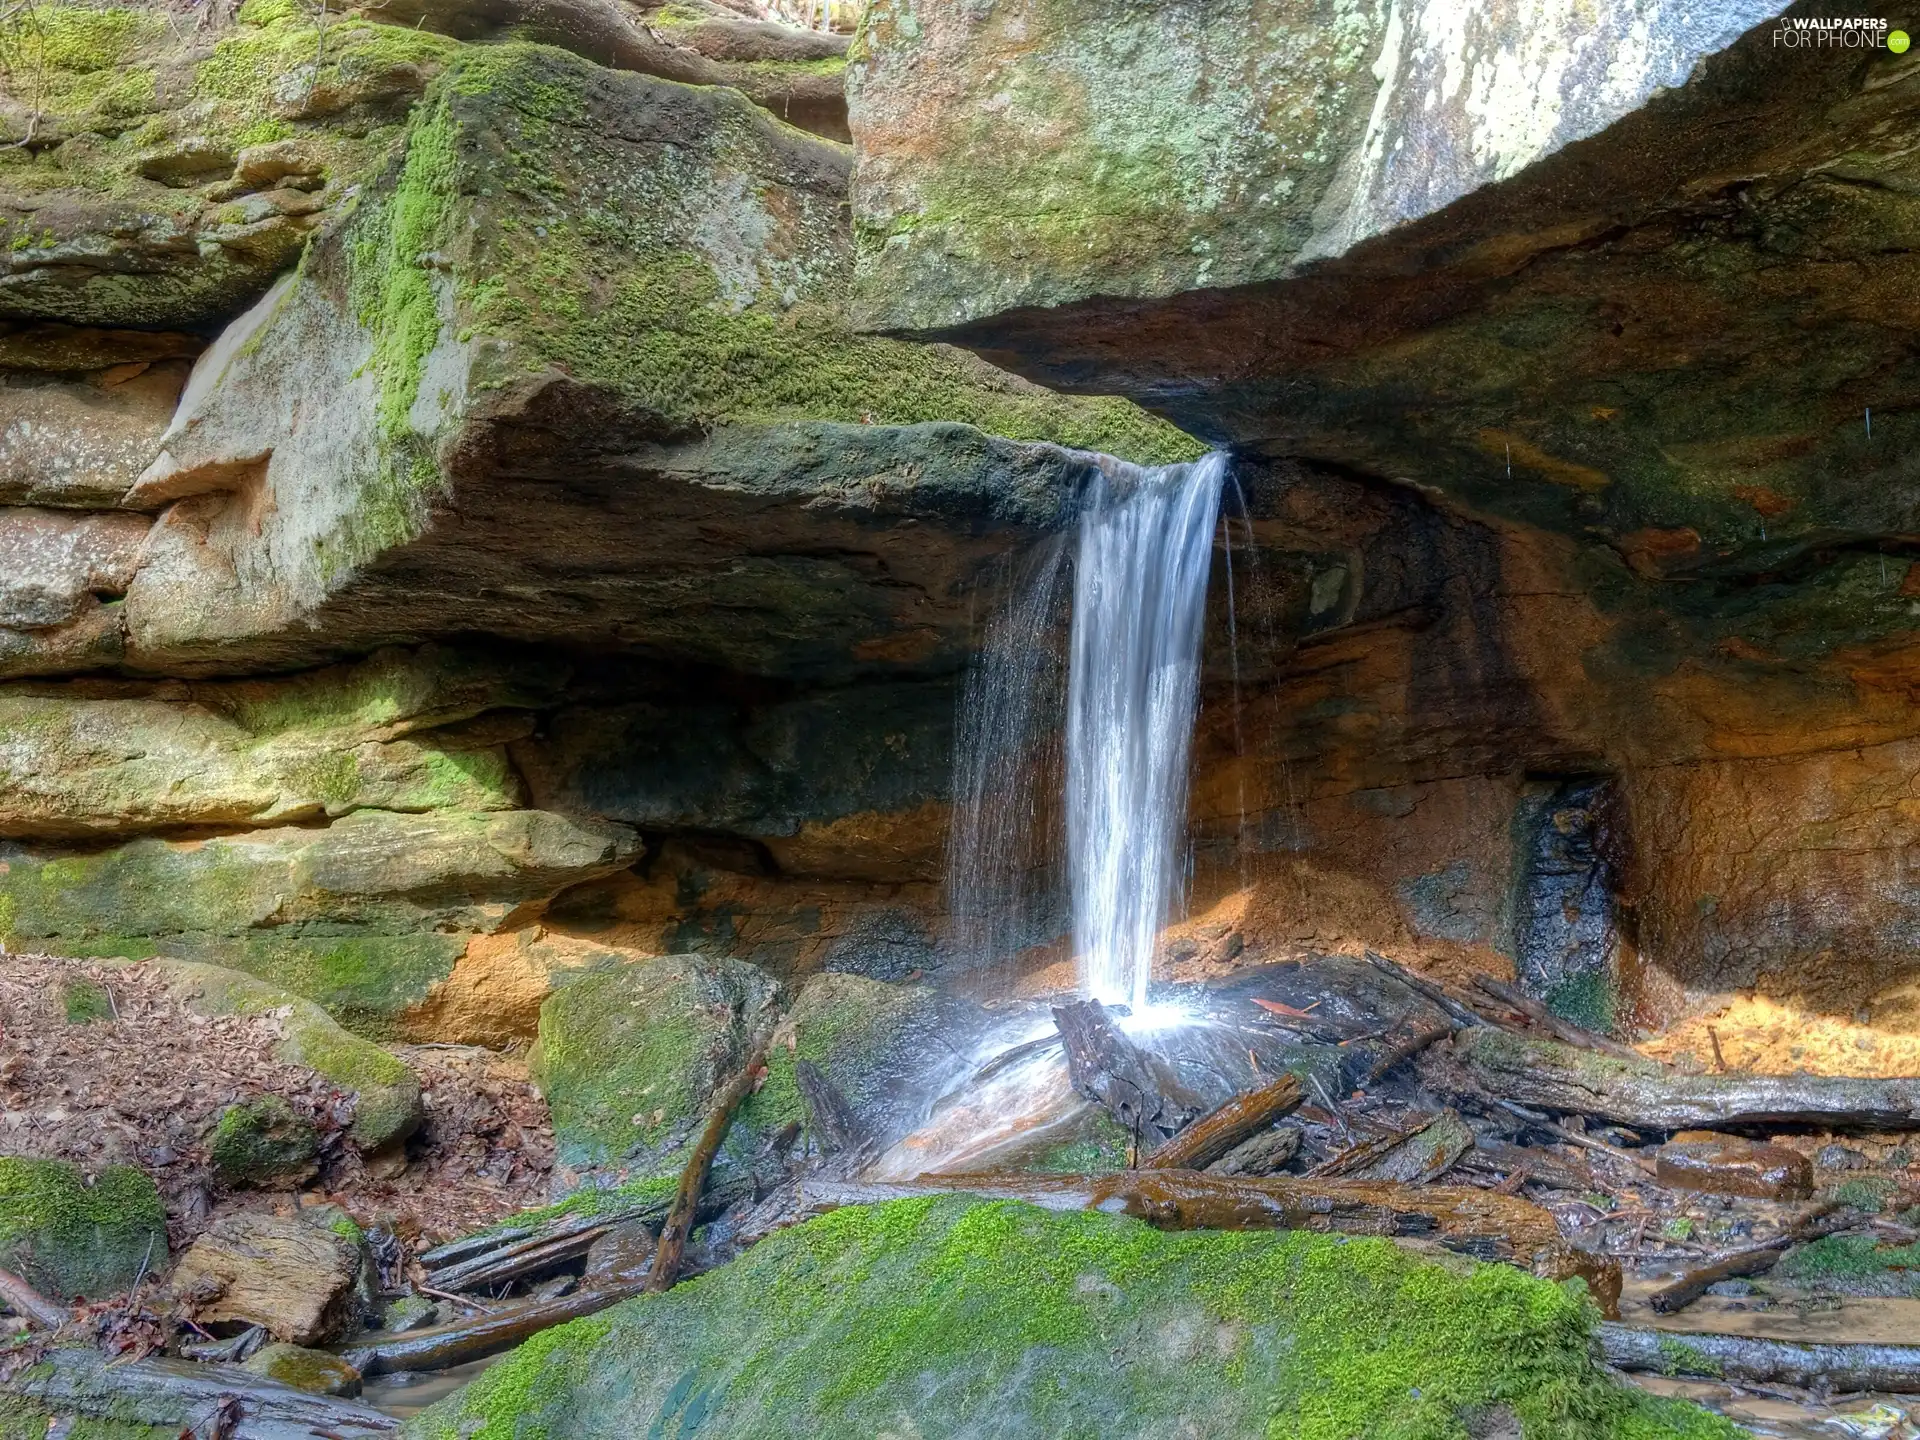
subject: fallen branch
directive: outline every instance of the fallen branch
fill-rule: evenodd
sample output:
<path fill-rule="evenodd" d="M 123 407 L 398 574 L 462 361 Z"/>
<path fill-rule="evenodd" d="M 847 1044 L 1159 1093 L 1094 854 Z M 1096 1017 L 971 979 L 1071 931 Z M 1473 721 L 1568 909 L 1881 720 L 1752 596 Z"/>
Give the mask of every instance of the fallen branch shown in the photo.
<path fill-rule="evenodd" d="M 1646 1057 L 1627 1046 L 1591 1031 L 1554 1013 L 1543 1003 L 1512 986 L 1486 975 L 1475 975 L 1474 982 L 1478 988 L 1545 1028 L 1563 1043 L 1628 1061 L 1645 1061 Z"/>
<path fill-rule="evenodd" d="M 1368 962 L 1433 1004 L 1454 1021 L 1457 1028 L 1465 1029 L 1485 1026 L 1490 1023 L 1486 1018 L 1461 1000 L 1454 998 L 1439 986 L 1421 977 L 1374 951 L 1369 950 L 1364 953 Z"/>
<path fill-rule="evenodd" d="M 1543 1039 L 1482 1027 L 1456 1035 L 1450 1057 L 1431 1056 L 1422 1064 L 1422 1078 L 1435 1088 L 1459 1090 L 1463 1076 L 1471 1093 L 1484 1093 L 1540 1109 L 1577 1113 L 1638 1129 L 1661 1131 L 1803 1124 L 1846 1130 L 1920 1130 L 1920 1080 L 1736 1074 L 1694 1075 L 1675 1072 L 1644 1058 L 1628 1061 Z"/>
<path fill-rule="evenodd" d="M 1453 1033 L 1453 1027 L 1446 1024 L 1439 1024 L 1420 1031 L 1388 1048 L 1374 1064 L 1363 1081 L 1363 1088 L 1372 1086 L 1393 1069 Z"/>
<path fill-rule="evenodd" d="M 1606 1362 L 1620 1369 L 1755 1384 L 1783 1384 L 1829 1392 L 1879 1391 L 1897 1393 L 1920 1393 L 1920 1346 L 1860 1343 L 1814 1344 L 1732 1335 L 1675 1332 L 1604 1322 L 1595 1329 Z"/>
<path fill-rule="evenodd" d="M 1649 1295 L 1648 1302 L 1655 1313 L 1673 1314 L 1704 1295 L 1712 1284 L 1724 1280 L 1766 1273 L 1795 1245 L 1839 1229 L 1847 1223 L 1847 1217 L 1832 1214 L 1840 1208 L 1837 1202 L 1824 1202 L 1794 1221 L 1782 1234 L 1766 1244 L 1735 1251 L 1684 1274 Z"/>
<path fill-rule="evenodd" d="M 440 1370 L 497 1354 L 546 1329 L 595 1313 L 644 1292 L 647 1282 L 643 1277 L 606 1286 L 579 1290 L 558 1299 L 528 1303 L 496 1311 L 468 1321 L 405 1333 L 367 1346 L 348 1349 L 342 1356 L 366 1377 L 392 1373 Z"/>
<path fill-rule="evenodd" d="M 56 1330 L 71 1319 L 71 1312 L 65 1307 L 42 1295 L 27 1282 L 7 1271 L 0 1270 L 0 1301 L 36 1328 Z"/>
<path fill-rule="evenodd" d="M 643 1283 L 648 1292 L 660 1293 L 674 1285 L 682 1263 L 686 1241 L 711 1168 L 739 1106 L 757 1086 L 771 1037 L 770 1033 L 755 1043 L 743 1068 L 717 1096 L 706 1125 L 681 1174 L 676 1194 L 658 1239 L 651 1270 Z"/>
<path fill-rule="evenodd" d="M 1226 1156 L 1243 1141 L 1299 1107 L 1303 1097 L 1298 1078 L 1286 1074 L 1264 1086 L 1238 1094 L 1202 1118 L 1196 1120 L 1142 1160 L 1141 1168 L 1203 1170 Z"/>
<path fill-rule="evenodd" d="M 56 1415 L 77 1415 L 145 1426 L 166 1427 L 175 1433 L 206 1434 L 209 1417 L 218 1413 L 229 1427 L 216 1431 L 226 1440 L 308 1440 L 317 1435 L 353 1440 L 389 1435 L 400 1429 L 401 1421 L 362 1403 L 310 1394 L 238 1367 L 157 1358 L 111 1363 L 98 1350 L 86 1347 L 53 1349 L 3 1388 Z"/>
<path fill-rule="evenodd" d="M 1457 1113 L 1447 1110 L 1428 1117 L 1406 1129 L 1362 1141 L 1311 1170 L 1310 1178 L 1348 1177 L 1423 1185 L 1430 1183 L 1455 1165 L 1476 1144 L 1474 1135 Z"/>

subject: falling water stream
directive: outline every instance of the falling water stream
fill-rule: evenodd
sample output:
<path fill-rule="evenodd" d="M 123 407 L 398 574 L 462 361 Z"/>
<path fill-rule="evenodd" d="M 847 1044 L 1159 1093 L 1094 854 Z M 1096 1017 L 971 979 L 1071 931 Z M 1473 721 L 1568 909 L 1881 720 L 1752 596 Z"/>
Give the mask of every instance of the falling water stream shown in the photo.
<path fill-rule="evenodd" d="M 1183 880 L 1189 758 L 1198 702 L 1202 626 L 1226 457 L 1217 453 L 1190 464 L 1148 469 L 1105 460 L 1094 476 L 1081 514 L 1075 568 L 1066 742 L 1068 848 L 1074 940 L 1084 992 L 1094 999 L 1144 1009 L 1157 938 Z"/>

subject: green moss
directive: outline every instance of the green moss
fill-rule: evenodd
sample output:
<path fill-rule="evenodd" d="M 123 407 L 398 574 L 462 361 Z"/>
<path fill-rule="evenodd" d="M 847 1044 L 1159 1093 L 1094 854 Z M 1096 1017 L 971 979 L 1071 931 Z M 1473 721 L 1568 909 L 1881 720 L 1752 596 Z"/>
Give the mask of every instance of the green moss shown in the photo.
<path fill-rule="evenodd" d="M 1611 976 L 1601 971 L 1591 971 L 1569 977 L 1553 988 L 1544 1000 L 1552 1012 L 1601 1035 L 1613 1033 L 1617 1012 L 1617 988 Z"/>
<path fill-rule="evenodd" d="M 245 0 L 236 16 L 242 25 L 267 26 L 297 23 L 311 23 L 315 14 L 305 0 Z"/>
<path fill-rule="evenodd" d="M 1507 1267 L 1431 1262 L 1384 1242 L 1290 1232 L 1161 1232 L 1129 1219 L 943 1196 L 842 1210 L 770 1238 L 727 1267 L 581 1324 L 549 1331 L 407 1428 L 413 1440 L 691 1434 L 753 1434 L 758 1440 L 895 1431 L 906 1414 L 924 1439 L 977 1431 L 988 1415 L 999 1436 L 1079 1440 L 1114 1434 L 1262 1435 L 1277 1440 L 1465 1440 L 1464 1416 L 1508 1406 L 1530 1440 L 1734 1440 L 1728 1422 L 1612 1383 L 1587 1348 L 1593 1312 L 1579 1287 L 1557 1287 Z"/>
<path fill-rule="evenodd" d="M 1891 1198 L 1900 1188 L 1892 1178 L 1884 1176 L 1862 1176 L 1846 1180 L 1827 1189 L 1824 1197 L 1875 1216 L 1883 1212 Z"/>
<path fill-rule="evenodd" d="M 83 1025 L 114 1018 L 114 1004 L 111 996 L 104 986 L 82 977 L 69 977 L 60 985 L 66 1023 Z"/>
<path fill-rule="evenodd" d="M 1859 1293 L 1901 1295 L 1920 1292 L 1920 1244 L 1901 1246 L 1879 1245 L 1872 1237 L 1836 1235 L 1794 1249 L 1776 1266 L 1775 1276 L 1787 1281 Z"/>
<path fill-rule="evenodd" d="M 178 1440 L 179 1427 L 175 1426 L 151 1426 L 132 1421 L 122 1421 L 92 1417 L 71 1417 L 65 1417 L 70 1423 L 56 1432 L 62 1440 Z M 54 1431 L 55 1416 L 31 1401 L 0 1391 L 0 1440 L 43 1440 Z"/>
<path fill-rule="evenodd" d="M 280 1095 L 265 1095 L 224 1108 L 209 1139 L 209 1152 L 216 1174 L 228 1187 L 269 1186 L 302 1178 L 311 1173 L 318 1151 L 318 1134 L 311 1122 L 295 1114 L 288 1102 Z"/>
<path fill-rule="evenodd" d="M 678 1189 L 678 1176 L 676 1172 L 649 1176 L 608 1187 L 586 1187 L 554 1204 L 516 1213 L 491 1228 L 502 1229 L 531 1225 L 536 1226 L 569 1216 L 594 1216 L 634 1212 L 664 1215 Z"/>
<path fill-rule="evenodd" d="M 1683 1376 L 1718 1378 L 1724 1373 L 1720 1362 L 1691 1345 L 1677 1338 L 1661 1337 L 1656 1344 L 1662 1360 L 1662 1373 L 1670 1377 Z"/>
<path fill-rule="evenodd" d="M 0 1157 L 0 1264 L 57 1298 L 103 1298 L 130 1287 L 145 1261 L 158 1268 L 166 1259 L 165 1213 L 155 1184 L 142 1172 L 127 1166 L 108 1166 L 88 1185 L 74 1166 L 58 1161 Z"/>

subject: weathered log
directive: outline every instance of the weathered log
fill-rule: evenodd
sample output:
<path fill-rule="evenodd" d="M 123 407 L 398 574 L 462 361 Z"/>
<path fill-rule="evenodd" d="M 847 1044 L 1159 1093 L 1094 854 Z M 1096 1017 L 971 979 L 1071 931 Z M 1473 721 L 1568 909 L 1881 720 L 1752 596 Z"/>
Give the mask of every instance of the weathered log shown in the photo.
<path fill-rule="evenodd" d="M 440 1370 L 497 1354 L 548 1328 L 595 1313 L 644 1292 L 648 1282 L 643 1276 L 576 1292 L 557 1299 L 519 1304 L 467 1321 L 410 1332 L 344 1351 L 342 1356 L 366 1377 L 406 1371 Z"/>
<path fill-rule="evenodd" d="M 1167 1064 L 1135 1045 L 1117 1028 L 1099 1000 L 1075 1002 L 1052 1009 L 1068 1060 L 1070 1080 L 1075 1091 L 1103 1106 L 1130 1135 L 1152 1139 L 1172 1135 L 1188 1125 L 1201 1111 L 1201 1102 L 1181 1084 Z"/>
<path fill-rule="evenodd" d="M 686 1243 L 710 1170 L 739 1106 L 755 1088 L 763 1068 L 771 1036 L 769 1032 L 755 1043 L 743 1068 L 716 1096 L 709 1118 L 681 1174 L 675 1196 L 656 1244 L 652 1266 L 644 1283 L 647 1290 L 657 1293 L 671 1288 L 678 1276 Z"/>
<path fill-rule="evenodd" d="M 1545 1110 L 1576 1113 L 1639 1129 L 1667 1131 L 1802 1123 L 1838 1130 L 1920 1130 L 1920 1080 L 1742 1074 L 1689 1075 L 1668 1069 L 1648 1060 L 1627 1061 L 1551 1041 L 1483 1027 L 1458 1033 L 1446 1061 L 1436 1054 L 1422 1065 L 1422 1079 L 1435 1089 L 1460 1089 L 1460 1080 L 1450 1072 L 1456 1064 L 1468 1082 L 1467 1093 L 1484 1093 Z"/>
<path fill-rule="evenodd" d="M 1174 1170 L 1141 1170 L 1094 1177 L 996 1173 L 925 1176 L 905 1184 L 806 1184 L 792 1213 L 794 1221 L 847 1205 L 958 1191 L 1020 1201 L 1055 1210 L 1093 1209 L 1130 1215 L 1166 1229 L 1291 1229 L 1435 1241 L 1476 1258 L 1511 1263 L 1553 1280 L 1580 1276 L 1606 1314 L 1616 1314 L 1622 1278 L 1616 1260 L 1570 1246 L 1546 1211 L 1528 1201 L 1475 1188 L 1407 1185 L 1388 1181 L 1326 1180 L 1281 1176 L 1253 1179 Z"/>
<path fill-rule="evenodd" d="M 480 1232 L 455 1239 L 420 1254 L 417 1258 L 422 1267 L 431 1272 L 438 1271 L 463 1261 L 534 1236 L 538 1227 L 520 1226 Z"/>
<path fill-rule="evenodd" d="M 1311 1171 L 1314 1177 L 1347 1177 L 1424 1185 L 1438 1179 L 1475 1146 L 1475 1136 L 1458 1114 L 1450 1110 L 1433 1115 L 1405 1131 L 1360 1142 Z"/>
<path fill-rule="evenodd" d="M 1676 1332 L 1604 1322 L 1595 1329 L 1606 1362 L 1620 1369 L 1755 1384 L 1782 1384 L 1829 1392 L 1875 1391 L 1897 1393 L 1920 1393 L 1920 1346 L 1861 1343 L 1815 1344 L 1733 1335 Z"/>
<path fill-rule="evenodd" d="M 184 1434 L 203 1435 L 213 1431 L 212 1418 L 219 1414 L 231 1422 L 220 1434 L 227 1440 L 312 1440 L 317 1435 L 352 1440 L 389 1435 L 399 1429 L 401 1421 L 359 1402 L 310 1394 L 238 1367 L 153 1358 L 111 1364 L 101 1352 L 88 1347 L 52 1350 L 1 1388 L 57 1415 L 70 1415 L 174 1428 Z"/>
<path fill-rule="evenodd" d="M 30 1324 L 41 1329 L 56 1330 L 71 1318 L 71 1312 L 64 1306 L 42 1295 L 24 1280 L 7 1271 L 0 1270 L 0 1302 Z"/>
<path fill-rule="evenodd" d="M 1792 1222 L 1782 1234 L 1769 1242 L 1725 1254 L 1702 1266 L 1689 1271 L 1649 1295 L 1648 1303 L 1656 1313 L 1673 1314 L 1701 1297 L 1711 1285 L 1723 1280 L 1767 1273 L 1793 1246 L 1845 1227 L 1850 1217 L 1833 1213 L 1840 1208 L 1836 1202 L 1824 1202 Z"/>
<path fill-rule="evenodd" d="M 565 1215 L 536 1226 L 521 1226 L 453 1241 L 420 1258 L 437 1289 L 444 1291 L 472 1290 L 506 1282 L 578 1258 L 612 1228 L 632 1221 L 662 1221 L 670 1202 L 660 1200 L 613 1205 L 592 1214 Z M 454 1255 L 452 1263 L 443 1259 L 437 1268 L 427 1264 L 429 1256 L 443 1257 Z"/>
<path fill-rule="evenodd" d="M 1554 1013 L 1546 1005 L 1516 988 L 1487 975 L 1475 975 L 1474 982 L 1476 986 L 1548 1030 L 1563 1043 L 1630 1061 L 1641 1061 L 1647 1058 L 1631 1048 L 1589 1030 Z"/>
<path fill-rule="evenodd" d="M 1520 1146 L 1482 1137 L 1477 1140 L 1475 1149 L 1461 1158 L 1459 1168 L 1476 1174 L 1510 1176 L 1519 1171 L 1524 1171 L 1526 1178 L 1554 1189 L 1586 1191 L 1594 1188 L 1594 1178 L 1583 1162 L 1578 1164 L 1545 1148 Z"/>
<path fill-rule="evenodd" d="M 1280 1126 L 1257 1134 L 1237 1146 L 1221 1159 L 1206 1167 L 1209 1174 L 1255 1177 L 1270 1175 L 1278 1171 L 1298 1154 L 1303 1138 L 1301 1130 L 1296 1126 Z"/>
<path fill-rule="evenodd" d="M 1488 1020 L 1463 1001 L 1452 996 L 1442 988 L 1374 951 L 1364 952 L 1369 963 L 1427 1000 L 1452 1020 L 1457 1028 L 1471 1028 L 1489 1025 Z"/>
<path fill-rule="evenodd" d="M 1194 1122 L 1140 1161 L 1141 1168 L 1204 1170 L 1227 1155 L 1243 1141 L 1294 1110 L 1302 1103 L 1303 1093 L 1297 1077 L 1285 1074 L 1263 1086 L 1240 1093 Z"/>

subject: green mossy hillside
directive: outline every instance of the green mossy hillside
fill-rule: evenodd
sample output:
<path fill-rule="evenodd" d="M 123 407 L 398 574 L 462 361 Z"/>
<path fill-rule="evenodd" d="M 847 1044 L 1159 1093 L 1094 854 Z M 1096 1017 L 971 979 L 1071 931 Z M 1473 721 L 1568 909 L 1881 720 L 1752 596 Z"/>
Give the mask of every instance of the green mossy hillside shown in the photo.
<path fill-rule="evenodd" d="M 1005 1440 L 1112 1440 L 1191 1433 L 1296 1440 L 1465 1440 L 1509 1414 L 1526 1440 L 1737 1440 L 1733 1425 L 1688 1405 L 1658 1400 L 1612 1381 L 1588 1350 L 1593 1310 L 1578 1286 L 1557 1286 L 1506 1267 L 1423 1258 L 1384 1241 L 1284 1232 L 1161 1232 L 1130 1219 L 950 1196 L 844 1209 L 766 1240 L 733 1264 L 659 1295 L 545 1333 L 407 1427 L 409 1440 L 602 1440 L 646 1434 L 752 1435 L 758 1440 L 835 1435 L 995 1436 Z"/>
<path fill-rule="evenodd" d="M 0 1156 L 0 1267 L 14 1272 L 45 1293 L 59 1299 L 104 1298 L 131 1287 L 144 1264 L 155 1270 L 164 1268 L 167 1254 L 165 1214 L 156 1185 L 145 1174 L 129 1166 L 109 1166 L 89 1183 L 73 1165 L 60 1161 Z"/>

